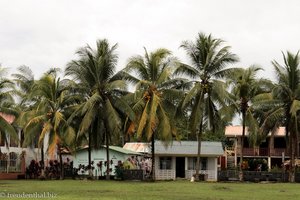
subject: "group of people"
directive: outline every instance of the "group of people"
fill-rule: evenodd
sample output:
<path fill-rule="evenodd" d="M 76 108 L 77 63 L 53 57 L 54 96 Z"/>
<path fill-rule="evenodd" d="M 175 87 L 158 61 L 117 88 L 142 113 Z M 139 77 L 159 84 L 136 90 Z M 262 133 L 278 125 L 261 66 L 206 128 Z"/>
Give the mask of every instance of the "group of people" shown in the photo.
<path fill-rule="evenodd" d="M 123 164 L 123 165 L 125 169 L 141 169 L 145 171 L 147 172 L 145 173 L 151 173 L 152 165 L 152 159 L 148 157 L 132 156 L 131 155 Z"/>
<path fill-rule="evenodd" d="M 44 173 L 45 177 L 43 178 L 54 179 L 52 178 L 57 179 L 60 177 L 60 162 L 59 164 L 58 160 L 50 160 L 46 167 L 44 168 L 43 163 L 42 161 L 31 160 L 30 164 L 29 165 L 26 169 L 26 178 L 33 179 L 35 179 L 41 176 L 42 175 L 42 171 L 43 167 L 45 170 Z M 73 168 L 73 162 L 69 162 L 71 161 L 67 158 L 67 161 L 62 164 L 64 164 L 63 166 L 65 171 Z"/>

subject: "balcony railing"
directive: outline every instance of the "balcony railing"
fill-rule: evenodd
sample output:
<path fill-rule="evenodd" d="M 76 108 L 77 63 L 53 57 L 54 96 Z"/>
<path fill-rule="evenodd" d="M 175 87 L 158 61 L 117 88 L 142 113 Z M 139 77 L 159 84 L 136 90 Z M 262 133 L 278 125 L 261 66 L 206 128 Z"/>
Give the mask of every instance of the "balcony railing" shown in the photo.
<path fill-rule="evenodd" d="M 284 152 L 286 156 L 287 154 L 287 152 L 285 148 L 275 148 L 270 150 L 270 152 L 268 148 L 243 148 L 243 156 L 282 156 L 282 152 Z M 240 151 L 237 151 L 237 155 L 239 156 L 240 155 Z"/>

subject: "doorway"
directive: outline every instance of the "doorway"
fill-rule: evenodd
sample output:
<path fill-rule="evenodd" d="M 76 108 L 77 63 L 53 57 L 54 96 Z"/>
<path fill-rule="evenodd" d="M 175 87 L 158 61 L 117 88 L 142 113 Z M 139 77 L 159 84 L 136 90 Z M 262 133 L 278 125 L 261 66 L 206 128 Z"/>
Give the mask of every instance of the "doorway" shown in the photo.
<path fill-rule="evenodd" d="M 176 157 L 176 179 L 177 177 L 180 178 L 185 178 L 185 157 Z"/>

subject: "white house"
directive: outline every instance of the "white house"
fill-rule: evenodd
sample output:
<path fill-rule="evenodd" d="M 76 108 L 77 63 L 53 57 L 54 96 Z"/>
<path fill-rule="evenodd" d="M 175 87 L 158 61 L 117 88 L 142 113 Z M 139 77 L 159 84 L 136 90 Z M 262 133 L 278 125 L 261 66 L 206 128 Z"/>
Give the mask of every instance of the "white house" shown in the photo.
<path fill-rule="evenodd" d="M 7 146 L 3 140 L 0 141 L 0 172 L 22 172 L 20 158 L 21 154 L 25 154 L 25 165 L 27 166 L 30 162 L 32 160 L 40 160 L 40 153 L 39 149 L 35 146 L 23 148 L 21 145 L 23 143 L 24 137 L 24 136 L 19 128 L 18 132 L 18 137 L 19 141 L 17 142 L 13 141 L 7 134 L 7 142 L 8 142 Z M 9 123 L 12 124 L 15 119 L 14 115 L 10 115 L 3 113 L 0 112 L 0 116 L 4 119 Z M 47 159 L 47 156 L 45 156 L 45 159 Z"/>
<path fill-rule="evenodd" d="M 182 178 L 191 179 L 192 175 L 195 174 L 196 161 L 198 145 L 198 141 L 174 141 L 167 146 L 160 141 L 155 141 L 155 170 L 156 180 L 166 180 L 171 179 Z M 217 161 L 218 157 L 223 155 L 224 153 L 221 142 L 212 142 L 202 141 L 201 144 L 201 174 L 207 174 L 207 181 L 217 181 L 217 176 L 218 166 Z M 140 147 L 135 149 L 148 149 L 150 154 L 151 149 L 149 143 L 141 143 L 144 145 L 138 145 L 135 143 L 128 143 L 123 147 L 133 151 L 136 147 Z M 147 146 L 142 148 L 141 146 Z"/>
<path fill-rule="evenodd" d="M 118 161 L 124 162 L 125 161 L 130 157 L 134 156 L 138 156 L 141 154 L 136 152 L 125 149 L 121 147 L 115 146 L 109 146 L 109 155 L 111 162 L 111 167 L 110 165 L 111 170 L 110 174 L 114 176 L 114 172 L 115 166 L 119 165 L 118 164 Z M 93 174 L 95 176 L 104 176 L 106 171 L 106 167 L 104 163 L 105 163 L 107 159 L 106 156 L 106 148 L 104 147 L 99 148 L 101 149 L 92 149 L 91 154 L 91 160 L 92 160 L 94 164 L 92 166 L 94 167 Z M 88 151 L 87 147 L 82 149 L 78 150 L 73 157 L 73 167 L 78 168 L 80 164 L 81 165 L 87 166 L 88 164 Z M 102 165 L 101 169 L 97 164 L 102 161 Z M 87 170 L 82 174 L 88 174 Z"/>

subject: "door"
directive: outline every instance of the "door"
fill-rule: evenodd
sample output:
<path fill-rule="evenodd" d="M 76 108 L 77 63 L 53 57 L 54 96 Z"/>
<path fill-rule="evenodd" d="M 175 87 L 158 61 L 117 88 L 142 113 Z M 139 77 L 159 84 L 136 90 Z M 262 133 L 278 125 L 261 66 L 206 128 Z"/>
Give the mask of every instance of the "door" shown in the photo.
<path fill-rule="evenodd" d="M 176 157 L 176 179 L 177 177 L 181 178 L 185 178 L 185 157 Z"/>

